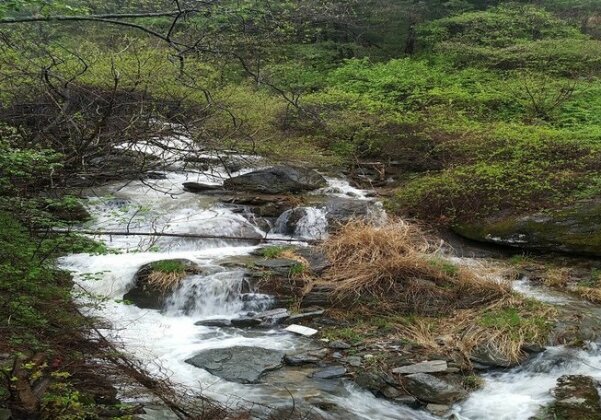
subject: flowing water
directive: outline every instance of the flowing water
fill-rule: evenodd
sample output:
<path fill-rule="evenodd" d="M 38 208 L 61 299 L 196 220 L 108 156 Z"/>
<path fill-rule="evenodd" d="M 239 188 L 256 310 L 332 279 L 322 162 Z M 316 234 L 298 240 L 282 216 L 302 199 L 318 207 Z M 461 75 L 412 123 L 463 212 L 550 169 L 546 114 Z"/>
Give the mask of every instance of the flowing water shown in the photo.
<path fill-rule="evenodd" d="M 76 282 L 86 293 L 78 293 L 81 304 L 94 314 L 111 322 L 113 328 L 102 331 L 110 338 L 123 346 L 125 350 L 147 364 L 150 372 L 160 376 L 166 375 L 174 382 L 232 406 L 250 406 L 254 403 L 276 407 L 292 405 L 292 396 L 296 404 L 306 402 L 320 417 L 336 419 L 432 419 L 429 414 L 379 399 L 345 381 L 338 380 L 333 383 L 322 383 L 307 378 L 307 372 L 288 369 L 269 375 L 265 384 L 244 385 L 225 381 L 183 361 L 202 350 L 235 346 L 254 346 L 294 353 L 315 348 L 314 341 L 278 330 L 250 330 L 197 326 L 196 321 L 215 318 L 233 318 L 249 311 L 258 311 L 268 308 L 272 302 L 269 296 L 244 292 L 244 271 L 221 266 L 223 258 L 247 255 L 258 247 L 243 241 L 163 237 L 99 236 L 115 253 L 93 256 L 85 254 L 72 255 L 61 259 L 61 266 L 74 272 Z M 244 215 L 218 202 L 214 197 L 184 192 L 181 183 L 192 181 L 219 185 L 225 177 L 223 173 L 206 174 L 187 172 L 168 172 L 166 179 L 115 183 L 95 190 L 88 207 L 95 219 L 85 228 L 107 231 L 184 233 L 246 237 L 283 236 L 262 231 L 247 220 Z M 169 299 L 163 311 L 141 309 L 123 302 L 123 295 L 132 287 L 135 274 L 141 265 L 154 261 L 184 257 L 202 266 L 203 274 L 189 277 Z M 309 206 L 294 235 L 299 240 L 324 236 L 327 224 L 323 211 Z M 346 181 L 330 179 L 329 185 L 319 193 L 366 199 L 363 191 L 352 188 Z M 104 304 L 85 306 L 96 301 L 101 298 Z M 320 409 L 325 404 L 329 405 L 327 412 Z"/>
<path fill-rule="evenodd" d="M 249 311 L 261 311 L 273 304 L 269 296 L 244 292 L 244 271 L 225 267 L 219 262 L 225 258 L 247 255 L 258 247 L 243 241 L 162 237 L 100 236 L 114 253 L 92 256 L 84 253 L 61 258 L 60 265 L 73 272 L 76 282 L 86 293 L 76 293 L 80 302 L 88 311 L 109 321 L 113 326 L 103 332 L 132 355 L 146 363 L 151 373 L 168 377 L 177 384 L 203 393 L 230 406 L 250 406 L 254 403 L 273 407 L 290 406 L 294 397 L 295 403 L 305 403 L 325 419 L 434 419 L 430 414 L 377 398 L 345 381 L 324 384 L 307 378 L 306 371 L 286 369 L 270 374 L 264 384 L 244 385 L 225 381 L 183 361 L 202 350 L 242 345 L 260 347 L 294 353 L 316 348 L 313 341 L 275 329 L 267 330 L 250 330 L 197 326 L 196 321 L 215 318 L 233 318 Z M 246 237 L 283 236 L 279 233 L 290 212 L 284 213 L 276 223 L 271 233 L 258 228 L 239 212 L 220 203 L 214 196 L 183 192 L 182 183 L 192 181 L 218 185 L 225 177 L 225 172 L 202 173 L 177 171 L 167 173 L 165 179 L 116 183 L 94 190 L 88 206 L 95 219 L 86 228 L 107 231 L 186 233 Z M 550 390 L 559 376 L 569 373 L 582 373 L 601 379 L 601 351 L 592 343 L 586 351 L 553 346 L 521 366 L 507 371 L 485 374 L 485 386 L 452 409 L 460 419 L 527 419 L 551 400 Z M 142 264 L 172 258 L 187 258 L 203 268 L 203 274 L 190 277 L 169 299 L 163 311 L 140 309 L 121 300 L 133 283 L 135 273 Z M 293 236 L 299 241 L 323 237 L 328 227 L 324 210 L 307 206 Z M 345 180 L 328 178 L 328 186 L 315 194 L 351 197 L 357 200 L 368 200 L 366 193 L 350 186 Z M 555 295 L 530 287 L 528 281 L 516 282 L 516 290 L 557 305 L 579 304 L 561 295 Z M 334 407 L 322 412 L 324 403 Z"/>

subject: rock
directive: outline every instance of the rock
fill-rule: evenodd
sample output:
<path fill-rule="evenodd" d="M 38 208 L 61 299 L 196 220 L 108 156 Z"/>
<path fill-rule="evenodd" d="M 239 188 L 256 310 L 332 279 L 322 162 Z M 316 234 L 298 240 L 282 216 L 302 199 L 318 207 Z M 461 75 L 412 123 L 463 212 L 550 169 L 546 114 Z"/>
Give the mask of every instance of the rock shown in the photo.
<path fill-rule="evenodd" d="M 334 228 L 351 220 L 357 218 L 375 222 L 383 221 L 385 217 L 385 212 L 379 205 L 371 201 L 359 200 L 337 197 L 331 197 L 324 205 L 326 212 L 326 217 L 330 226 Z"/>
<path fill-rule="evenodd" d="M 540 353 L 544 352 L 546 349 L 545 347 L 538 344 L 530 343 L 526 343 L 522 345 L 521 349 L 525 352 L 533 354 Z"/>
<path fill-rule="evenodd" d="M 517 364 L 517 363 L 508 359 L 503 355 L 495 348 L 486 345 L 482 345 L 475 348 L 472 352 L 470 356 L 470 360 L 478 365 L 482 365 L 486 367 L 497 367 L 506 368 L 511 367 Z"/>
<path fill-rule="evenodd" d="M 389 399 L 395 399 L 401 396 L 403 394 L 398 389 L 392 386 L 388 385 L 381 389 L 381 392 L 383 396 Z"/>
<path fill-rule="evenodd" d="M 354 367 L 360 367 L 362 366 L 362 362 L 361 357 L 357 356 L 348 356 L 345 361 L 351 366 Z"/>
<path fill-rule="evenodd" d="M 418 408 L 420 405 L 418 401 L 415 397 L 408 395 L 401 395 L 399 396 L 394 398 L 394 401 L 400 404 L 408 405 L 409 406 L 413 408 Z"/>
<path fill-rule="evenodd" d="M 586 255 L 601 256 L 601 200 L 582 201 L 572 206 L 557 210 L 520 216 L 511 216 L 500 218 L 481 220 L 477 222 L 461 223 L 453 227 L 454 231 L 463 236 L 470 239 L 521 248 L 525 248 L 549 251 L 558 251 Z"/>
<path fill-rule="evenodd" d="M 313 247 L 302 247 L 295 250 L 295 253 L 306 260 L 308 264 L 310 272 L 315 275 L 321 275 L 327 268 L 331 266 L 331 263 L 328 259 L 323 250 Z"/>
<path fill-rule="evenodd" d="M 447 362 L 442 360 L 435 360 L 431 361 L 426 361 L 418 363 L 411 365 L 399 367 L 392 370 L 393 373 L 398 374 L 428 373 L 442 372 L 447 371 L 448 367 Z"/>
<path fill-rule="evenodd" d="M 284 360 L 288 365 L 295 366 L 299 366 L 309 364 L 317 364 L 323 359 L 309 353 L 305 353 L 307 354 L 287 355 L 285 356 Z"/>
<path fill-rule="evenodd" d="M 278 218 L 274 227 L 274 233 L 278 233 L 284 235 L 292 236 L 298 234 L 297 230 L 299 222 L 304 218 L 308 216 L 309 212 L 310 211 L 308 207 L 295 207 L 297 208 L 290 209 L 281 214 L 279 218 Z"/>
<path fill-rule="evenodd" d="M 271 259 L 259 260 L 255 261 L 254 265 L 260 268 L 273 269 L 283 269 L 287 270 L 291 269 L 299 264 L 299 262 L 295 260 L 282 258 L 273 258 Z"/>
<path fill-rule="evenodd" d="M 164 173 L 162 172 L 150 171 L 146 173 L 145 176 L 147 179 L 156 180 L 162 180 L 167 179 L 167 175 Z"/>
<path fill-rule="evenodd" d="M 601 404 L 598 391 L 599 382 L 588 376 L 578 375 L 564 375 L 557 380 L 557 386 L 551 391 L 556 400 L 548 407 L 544 411 L 543 419 L 572 419 L 595 420 L 601 420 Z"/>
<path fill-rule="evenodd" d="M 446 381 L 426 373 L 415 373 L 405 377 L 405 387 L 407 391 L 418 399 L 429 403 L 444 404 L 449 404 L 464 398 L 467 394 L 465 390 L 457 385 L 452 384 Z"/>
<path fill-rule="evenodd" d="M 341 340 L 336 340 L 329 343 L 328 347 L 332 349 L 341 350 L 345 350 L 351 348 L 351 345 Z"/>
<path fill-rule="evenodd" d="M 60 220 L 68 222 L 85 222 L 91 220 L 91 216 L 85 207 L 81 202 L 72 200 L 68 202 L 56 201 L 52 201 L 43 208 L 54 217 Z"/>
<path fill-rule="evenodd" d="M 206 320 L 196 321 L 194 325 L 200 326 L 217 327 L 230 327 L 231 325 L 231 320 L 227 319 L 210 319 Z"/>
<path fill-rule="evenodd" d="M 435 404 L 431 403 L 426 405 L 426 410 L 437 416 L 443 416 L 449 411 L 451 407 L 449 405 L 441 404 Z"/>
<path fill-rule="evenodd" d="M 261 320 L 262 324 L 269 325 L 274 325 L 279 324 L 286 320 L 290 315 L 289 311 L 285 308 L 277 308 L 271 310 L 265 311 L 258 314 L 254 317 Z"/>
<path fill-rule="evenodd" d="M 158 272 L 163 272 L 170 273 L 167 270 L 181 271 L 181 275 L 184 277 L 189 275 L 198 274 L 202 272 L 199 266 L 190 260 L 182 259 L 170 259 L 157 261 L 146 264 L 139 268 L 134 277 L 134 282 L 133 286 L 128 292 L 124 294 L 123 299 L 132 302 L 137 306 L 144 309 L 162 309 L 169 294 L 174 290 L 173 286 L 166 289 L 159 288 L 149 283 L 149 278 L 151 274 Z"/>
<path fill-rule="evenodd" d="M 269 371 L 277 369 L 282 366 L 284 355 L 281 351 L 268 349 L 257 347 L 235 346 L 236 347 L 212 349 L 203 351 L 184 361 L 198 368 L 204 369 L 212 374 L 228 381 L 247 384 L 252 383 L 258 383 L 263 374 Z"/>
<path fill-rule="evenodd" d="M 302 325 L 293 324 L 284 329 L 286 330 L 286 331 L 297 334 L 309 337 L 314 335 L 318 333 L 318 330 L 313 329 L 308 327 L 300 326 Z"/>
<path fill-rule="evenodd" d="M 332 379 L 341 377 L 346 375 L 347 371 L 345 367 L 340 365 L 333 365 L 335 366 L 330 366 L 326 368 L 318 370 L 312 373 L 311 377 L 315 379 Z"/>
<path fill-rule="evenodd" d="M 317 310 L 303 313 L 296 314 L 289 317 L 283 322 L 288 323 L 293 323 L 302 320 L 307 320 L 312 319 L 316 317 L 321 316 L 325 313 L 325 310 L 321 309 Z"/>
<path fill-rule="evenodd" d="M 224 188 L 239 191 L 251 191 L 269 194 L 273 194 L 296 193 L 318 189 L 327 185 L 325 179 L 314 170 L 297 167 L 287 166 L 277 166 L 269 168 L 255 171 L 242 175 L 227 179 L 224 183 Z"/>
<path fill-rule="evenodd" d="M 262 324 L 262 320 L 254 317 L 242 317 L 240 318 L 235 318 L 231 320 L 231 324 L 233 327 L 244 328 L 256 327 Z"/>
<path fill-rule="evenodd" d="M 334 359 L 341 359 L 343 358 L 343 354 L 339 352 L 336 352 L 332 353 L 331 357 Z"/>
<path fill-rule="evenodd" d="M 13 418 L 11 410 L 5 408 L 1 408 L 0 406 L 0 420 L 9 420 Z"/>
<path fill-rule="evenodd" d="M 185 191 L 196 193 L 208 191 L 213 191 L 222 189 L 223 188 L 219 185 L 213 185 L 195 182 L 186 182 L 182 184 Z"/>

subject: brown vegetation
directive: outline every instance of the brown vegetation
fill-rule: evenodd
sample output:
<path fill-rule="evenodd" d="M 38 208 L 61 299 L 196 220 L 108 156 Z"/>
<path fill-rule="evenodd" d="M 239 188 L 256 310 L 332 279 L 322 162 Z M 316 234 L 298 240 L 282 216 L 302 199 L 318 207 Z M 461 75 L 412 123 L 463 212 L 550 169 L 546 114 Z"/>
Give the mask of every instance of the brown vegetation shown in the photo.
<path fill-rule="evenodd" d="M 510 294 L 509 286 L 505 283 L 491 279 L 470 269 L 457 266 L 442 258 L 438 249 L 429 242 L 424 232 L 416 226 L 402 221 L 394 221 L 384 226 L 374 226 L 365 222 L 355 221 L 344 226 L 337 235 L 326 241 L 323 246 L 332 264 L 325 276 L 324 280 L 335 284 L 337 297 L 344 302 L 352 301 L 364 305 L 369 305 L 369 301 L 377 302 L 376 307 L 408 313 L 433 314 L 447 313 L 458 308 L 470 308 L 496 301 Z"/>

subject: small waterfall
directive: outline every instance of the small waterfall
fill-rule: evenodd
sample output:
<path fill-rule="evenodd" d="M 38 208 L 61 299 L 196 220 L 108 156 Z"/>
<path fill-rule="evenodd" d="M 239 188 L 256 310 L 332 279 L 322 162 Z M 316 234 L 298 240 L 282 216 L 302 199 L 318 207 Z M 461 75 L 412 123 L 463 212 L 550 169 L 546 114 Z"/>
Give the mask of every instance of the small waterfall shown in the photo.
<path fill-rule="evenodd" d="M 299 237 L 305 239 L 319 239 L 326 235 L 328 223 L 325 210 L 312 207 L 298 207 L 284 212 L 276 221 L 272 232 L 282 234 Z"/>
<path fill-rule="evenodd" d="M 232 317 L 244 311 L 261 311 L 266 309 L 274 302 L 269 296 L 255 293 L 243 293 L 244 288 L 247 284 L 242 270 L 238 270 L 217 273 L 205 276 L 197 275 L 186 278 L 167 301 L 166 306 L 166 312 L 171 315 L 186 315 L 201 318 L 207 318 L 216 316 L 223 317 Z"/>

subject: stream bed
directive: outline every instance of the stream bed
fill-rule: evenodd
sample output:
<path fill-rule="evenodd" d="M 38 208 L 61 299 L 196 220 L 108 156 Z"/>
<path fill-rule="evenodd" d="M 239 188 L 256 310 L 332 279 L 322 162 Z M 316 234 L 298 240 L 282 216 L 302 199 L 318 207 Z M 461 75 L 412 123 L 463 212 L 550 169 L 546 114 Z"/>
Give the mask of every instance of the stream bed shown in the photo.
<path fill-rule="evenodd" d="M 316 340 L 292 334 L 280 328 L 256 329 L 225 328 L 195 325 L 198 321 L 212 319 L 232 319 L 248 312 L 268 309 L 273 302 L 269 296 L 246 290 L 243 270 L 223 264 L 224 259 L 248 255 L 260 247 L 247 240 L 201 239 L 169 237 L 97 236 L 114 252 L 103 255 L 75 254 L 60 259 L 61 267 L 73 272 L 77 286 L 74 292 L 87 311 L 110 322 L 112 328 L 101 331 L 133 356 L 145 363 L 150 373 L 167 377 L 176 384 L 194 390 L 234 408 L 246 407 L 257 415 L 295 405 L 318 418 L 334 419 L 432 419 L 436 417 L 424 411 L 376 397 L 343 378 L 320 380 L 308 377 L 306 369 L 287 368 L 267 374 L 261 384 L 243 384 L 224 380 L 185 361 L 203 350 L 244 346 L 276 350 L 291 354 L 316 350 L 320 346 Z M 198 182 L 209 185 L 221 185 L 226 176 L 225 170 L 206 173 L 190 171 L 166 172 L 164 179 L 110 183 L 89 193 L 88 208 L 94 219 L 84 227 L 91 230 L 175 233 L 289 239 L 302 246 L 304 240 L 317 239 L 325 234 L 327 222 L 323 209 L 309 207 L 293 235 L 281 233 L 286 220 L 280 218 L 271 226 L 254 224 L 251 218 L 237 207 L 225 204 L 214 195 L 186 192 L 181 185 L 186 182 Z M 468 420 L 489 419 L 527 420 L 552 400 L 550 392 L 560 375 L 580 373 L 601 379 L 601 350 L 591 342 L 586 350 L 551 347 L 517 368 L 484 374 L 485 385 L 451 410 L 457 418 Z M 123 296 L 132 286 L 135 274 L 142 265 L 164 259 L 187 259 L 202 267 L 203 273 L 190 277 L 169 299 L 163 311 L 143 309 L 123 301 Z M 368 200 L 366 192 L 352 187 L 343 178 L 327 178 L 328 185 L 313 194 L 359 201 Z M 516 290 L 557 305 L 580 305 L 584 303 L 534 289 L 525 281 L 516 284 Z M 169 418 L 158 414 L 147 418 Z M 101 299 L 102 304 L 85 305 Z M 193 308 L 189 304 L 191 295 L 194 300 Z"/>

